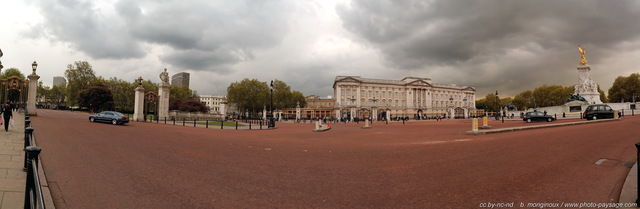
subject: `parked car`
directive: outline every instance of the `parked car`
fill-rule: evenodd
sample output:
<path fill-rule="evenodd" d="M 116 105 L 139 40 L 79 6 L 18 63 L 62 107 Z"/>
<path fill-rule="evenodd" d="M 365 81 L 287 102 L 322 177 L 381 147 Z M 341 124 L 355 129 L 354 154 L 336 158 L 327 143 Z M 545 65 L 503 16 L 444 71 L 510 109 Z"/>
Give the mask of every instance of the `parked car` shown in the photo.
<path fill-rule="evenodd" d="M 609 105 L 603 104 L 598 104 L 594 105 L 590 105 L 586 108 L 584 113 L 583 114 L 583 118 L 585 118 L 588 120 L 595 120 L 603 118 L 614 118 L 614 111 Z"/>
<path fill-rule="evenodd" d="M 97 114 L 89 116 L 89 120 L 92 122 L 107 122 L 113 124 L 113 125 L 124 124 L 129 122 L 129 117 L 119 112 L 111 111 L 104 111 Z"/>
<path fill-rule="evenodd" d="M 553 116 L 545 114 L 544 112 L 532 111 L 534 112 L 529 112 L 525 113 L 523 117 L 523 121 L 527 121 L 525 122 L 530 123 L 533 121 L 545 121 L 550 122 L 555 120 L 555 118 Z"/>

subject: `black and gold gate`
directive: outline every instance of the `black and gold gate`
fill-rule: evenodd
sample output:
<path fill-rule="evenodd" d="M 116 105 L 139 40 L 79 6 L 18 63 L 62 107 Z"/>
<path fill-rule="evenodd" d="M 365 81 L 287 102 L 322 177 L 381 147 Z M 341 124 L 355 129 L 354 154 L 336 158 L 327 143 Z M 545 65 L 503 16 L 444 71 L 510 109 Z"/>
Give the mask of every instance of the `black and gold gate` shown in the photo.
<path fill-rule="evenodd" d="M 456 107 L 454 110 L 454 118 L 457 119 L 463 119 L 465 118 L 464 109 L 460 107 Z"/>
<path fill-rule="evenodd" d="M 145 107 L 144 106 L 145 110 L 146 108 L 145 115 L 155 115 L 154 116 L 155 119 L 157 116 L 157 109 L 158 97 L 156 93 L 152 92 L 146 92 L 144 101 Z M 147 118 L 146 116 L 144 117 Z"/>
<path fill-rule="evenodd" d="M 18 76 L 12 76 L 5 79 L 0 79 L 0 83 L 1 93 L 2 104 L 9 102 L 15 104 L 23 104 L 26 102 L 28 91 L 28 86 L 26 80 Z"/>

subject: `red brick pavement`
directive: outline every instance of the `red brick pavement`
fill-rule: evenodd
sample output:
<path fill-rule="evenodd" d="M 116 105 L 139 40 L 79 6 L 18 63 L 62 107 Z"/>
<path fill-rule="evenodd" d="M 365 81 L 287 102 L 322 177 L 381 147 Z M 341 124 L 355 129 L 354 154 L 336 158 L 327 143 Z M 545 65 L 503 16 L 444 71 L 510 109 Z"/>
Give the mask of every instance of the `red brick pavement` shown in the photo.
<path fill-rule="evenodd" d="M 400 122 L 386 124 L 375 122 L 372 129 L 361 129 L 362 124 L 331 124 L 332 131 L 312 133 L 313 125 L 278 123 L 278 130 L 249 131 L 219 130 L 133 122 L 123 127 L 88 122 L 87 114 L 42 110 L 38 116 L 32 119 L 40 145 L 43 149 L 44 168 L 58 208 L 379 208 L 475 208 L 484 203 L 593 202 L 616 202 L 622 183 L 629 169 L 622 163 L 635 161 L 634 143 L 639 141 L 637 127 L 640 117 L 626 117 L 621 121 L 476 136 L 464 135 L 471 127 L 469 120 L 431 121 L 411 121 L 405 125 Z M 494 127 L 529 125 L 521 121 L 507 121 L 503 124 L 493 121 L 490 125 Z M 602 157 L 618 162 L 611 165 L 604 166 L 593 164 Z"/>

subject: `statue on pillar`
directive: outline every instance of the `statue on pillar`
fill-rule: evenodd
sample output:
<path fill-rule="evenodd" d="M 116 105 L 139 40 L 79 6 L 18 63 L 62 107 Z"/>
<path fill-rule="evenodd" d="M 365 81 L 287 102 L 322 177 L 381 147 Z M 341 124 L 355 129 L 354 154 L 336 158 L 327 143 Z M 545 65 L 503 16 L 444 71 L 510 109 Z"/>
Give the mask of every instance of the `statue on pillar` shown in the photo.
<path fill-rule="evenodd" d="M 581 66 L 583 66 L 587 65 L 587 61 L 585 57 L 585 53 L 586 51 L 579 45 L 578 44 L 578 48 L 581 55 L 581 60 L 579 62 Z"/>
<path fill-rule="evenodd" d="M 169 77 L 166 67 L 163 72 L 161 72 L 159 76 L 161 80 L 161 85 L 167 85 L 168 87 L 169 83 Z"/>

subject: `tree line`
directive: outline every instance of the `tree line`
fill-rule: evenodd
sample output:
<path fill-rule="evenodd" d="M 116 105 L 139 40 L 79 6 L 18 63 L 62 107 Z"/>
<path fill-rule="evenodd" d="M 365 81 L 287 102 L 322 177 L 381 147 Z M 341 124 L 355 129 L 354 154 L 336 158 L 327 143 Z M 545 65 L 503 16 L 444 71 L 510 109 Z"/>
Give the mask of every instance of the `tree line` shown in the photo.
<path fill-rule="evenodd" d="M 242 80 L 243 81 L 231 83 L 227 89 L 227 100 L 229 104 L 234 106 L 241 113 L 248 113 L 247 117 L 261 117 L 260 114 L 265 108 L 269 112 L 271 105 L 271 89 L 273 89 L 273 110 L 280 110 L 288 108 L 294 108 L 298 105 L 304 108 L 307 104 L 305 97 L 300 91 L 291 91 L 291 87 L 283 81 L 275 80 L 269 83 L 259 81 L 256 79 L 250 79 L 246 78 Z"/>
<path fill-rule="evenodd" d="M 523 110 L 540 107 L 563 105 L 568 98 L 574 94 L 574 85 L 564 87 L 559 85 L 544 85 L 533 90 L 524 91 L 512 98 L 511 97 L 499 98 L 499 101 L 496 101 L 496 95 L 493 93 L 488 94 L 483 98 L 476 101 L 476 109 L 484 109 L 488 111 L 495 111 L 499 108 L 508 105 L 512 105 L 519 110 Z M 633 73 L 628 76 L 619 76 L 615 79 L 611 88 L 609 88 L 607 94 L 598 86 L 598 91 L 600 94 L 600 100 L 604 103 L 612 102 L 616 103 L 631 102 L 639 101 L 640 95 L 640 73 Z"/>
<path fill-rule="evenodd" d="M 40 81 L 38 88 L 38 97 L 42 98 L 46 98 L 47 102 L 55 106 L 64 108 L 73 107 L 82 107 L 87 108 L 91 111 L 113 110 L 128 113 L 134 112 L 134 101 L 135 89 L 139 83 L 135 81 L 127 81 L 114 77 L 107 79 L 96 75 L 90 63 L 83 61 L 78 61 L 67 66 L 64 75 L 67 81 L 66 85 L 56 85 L 52 87 L 44 86 Z M 177 110 L 194 112 L 197 111 L 206 111 L 206 106 L 203 110 L 204 105 L 198 101 L 195 108 L 193 100 L 197 100 L 197 95 L 193 91 L 186 87 L 170 86 L 170 110 Z M 158 96 L 158 85 L 148 80 L 143 80 L 142 85 L 146 93 L 154 92 Z"/>

